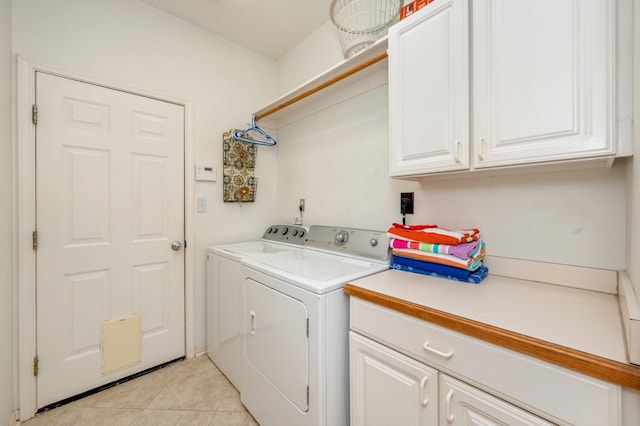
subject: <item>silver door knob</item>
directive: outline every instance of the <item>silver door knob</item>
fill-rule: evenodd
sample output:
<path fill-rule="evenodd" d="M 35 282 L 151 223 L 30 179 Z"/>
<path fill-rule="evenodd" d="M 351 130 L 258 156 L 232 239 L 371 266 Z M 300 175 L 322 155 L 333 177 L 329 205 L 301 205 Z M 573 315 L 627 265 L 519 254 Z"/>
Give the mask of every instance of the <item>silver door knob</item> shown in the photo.
<path fill-rule="evenodd" d="M 173 241 L 171 244 L 171 249 L 175 251 L 179 251 L 182 247 L 182 245 L 180 241 Z"/>

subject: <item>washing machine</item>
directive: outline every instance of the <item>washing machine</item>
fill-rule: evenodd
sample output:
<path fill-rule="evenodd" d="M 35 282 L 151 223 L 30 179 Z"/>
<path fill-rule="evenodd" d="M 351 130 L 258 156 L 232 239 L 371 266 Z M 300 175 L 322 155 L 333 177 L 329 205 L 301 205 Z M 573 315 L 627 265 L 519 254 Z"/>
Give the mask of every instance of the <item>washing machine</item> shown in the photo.
<path fill-rule="evenodd" d="M 244 279 L 240 263 L 242 259 L 266 257 L 302 249 L 309 228 L 295 225 L 272 225 L 267 228 L 259 240 L 208 247 L 207 254 L 207 352 L 209 357 L 236 388 L 242 393 L 242 325 L 243 287 Z"/>
<path fill-rule="evenodd" d="M 311 226 L 302 249 L 260 257 L 245 257 L 240 261 L 244 292 L 242 344 L 243 353 L 241 369 L 243 373 L 241 401 L 262 426 L 340 426 L 349 424 L 348 330 L 349 322 L 348 296 L 343 292 L 343 285 L 352 280 L 389 269 L 389 248 L 387 232 L 326 226 Z"/>

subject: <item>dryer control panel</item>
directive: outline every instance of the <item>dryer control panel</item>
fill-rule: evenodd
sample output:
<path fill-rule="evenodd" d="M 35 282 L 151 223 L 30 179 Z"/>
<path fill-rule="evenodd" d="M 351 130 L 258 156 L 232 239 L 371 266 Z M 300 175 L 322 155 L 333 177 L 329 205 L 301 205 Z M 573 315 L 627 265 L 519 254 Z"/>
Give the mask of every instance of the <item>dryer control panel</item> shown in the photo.
<path fill-rule="evenodd" d="M 389 258 L 389 238 L 386 231 L 380 231 L 351 228 L 347 228 L 328 226 L 312 225 L 309 229 L 308 236 L 305 242 L 305 247 L 315 248 L 332 252 L 381 261 L 387 261 Z"/>

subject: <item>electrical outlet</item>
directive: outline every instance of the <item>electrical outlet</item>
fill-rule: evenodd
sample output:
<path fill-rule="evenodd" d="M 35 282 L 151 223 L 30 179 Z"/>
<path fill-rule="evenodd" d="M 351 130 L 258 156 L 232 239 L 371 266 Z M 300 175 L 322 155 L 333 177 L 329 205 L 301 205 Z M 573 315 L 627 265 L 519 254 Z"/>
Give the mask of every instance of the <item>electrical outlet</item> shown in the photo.
<path fill-rule="evenodd" d="M 305 199 L 301 198 L 299 201 L 299 208 L 300 212 L 304 212 L 305 210 Z"/>
<path fill-rule="evenodd" d="M 400 206 L 400 210 L 401 214 L 414 214 L 414 192 L 408 192 L 406 193 L 401 193 Z"/>

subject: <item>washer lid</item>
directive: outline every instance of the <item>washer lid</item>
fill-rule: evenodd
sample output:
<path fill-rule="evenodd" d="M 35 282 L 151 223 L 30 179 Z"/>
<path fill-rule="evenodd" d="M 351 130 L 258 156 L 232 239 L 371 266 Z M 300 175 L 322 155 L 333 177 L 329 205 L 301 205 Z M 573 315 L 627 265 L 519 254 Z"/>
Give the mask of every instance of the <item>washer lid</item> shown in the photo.
<path fill-rule="evenodd" d="M 234 259 L 238 259 L 246 257 L 262 256 L 278 254 L 293 251 L 302 250 L 302 248 L 285 244 L 265 242 L 266 241 L 249 241 L 251 242 L 238 243 L 225 245 L 215 246 L 212 249 L 213 253 Z"/>
<path fill-rule="evenodd" d="M 316 293 L 325 293 L 340 288 L 348 281 L 388 269 L 390 263 L 382 261 L 376 261 L 331 254 L 309 249 L 292 251 L 266 257 L 243 259 L 242 263 L 256 270 Z"/>

